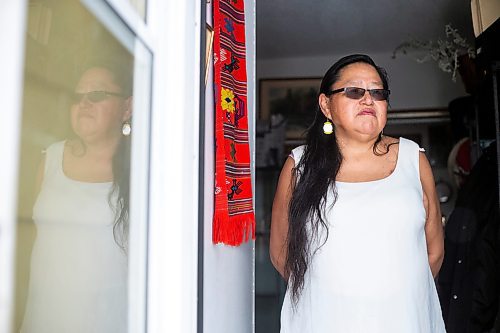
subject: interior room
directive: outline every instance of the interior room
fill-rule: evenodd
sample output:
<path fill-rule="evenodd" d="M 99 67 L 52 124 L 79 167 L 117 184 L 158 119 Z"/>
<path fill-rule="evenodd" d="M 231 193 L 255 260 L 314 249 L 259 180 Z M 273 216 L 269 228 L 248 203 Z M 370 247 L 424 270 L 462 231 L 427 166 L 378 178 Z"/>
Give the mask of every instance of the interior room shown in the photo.
<path fill-rule="evenodd" d="M 257 226 L 255 303 L 256 332 L 279 332 L 281 306 L 287 285 L 274 268 L 269 258 L 269 239 L 272 202 L 281 168 L 291 149 L 304 143 L 304 132 L 310 123 L 317 104 L 317 90 L 323 73 L 342 56 L 355 53 L 367 54 L 388 71 L 391 92 L 387 123 L 383 135 L 408 137 L 423 147 L 433 169 L 444 226 L 454 210 L 460 183 L 456 169 L 462 167 L 467 174 L 484 150 L 495 139 L 493 103 L 491 85 L 491 80 L 468 76 L 471 62 L 484 61 L 475 51 L 482 38 L 476 39 L 483 30 L 476 17 L 482 13 L 482 24 L 491 24 L 496 20 L 496 38 L 498 42 L 498 1 L 483 1 L 478 9 L 479 1 L 378 1 L 338 2 L 322 0 L 313 3 L 295 0 L 289 1 L 257 1 L 257 81 L 258 87 L 256 137 L 256 182 L 255 197 Z M 465 145 L 469 159 L 466 167 L 457 162 Z M 482 94 L 479 88 L 490 89 L 488 94 Z M 467 138 L 470 144 L 462 145 Z"/>

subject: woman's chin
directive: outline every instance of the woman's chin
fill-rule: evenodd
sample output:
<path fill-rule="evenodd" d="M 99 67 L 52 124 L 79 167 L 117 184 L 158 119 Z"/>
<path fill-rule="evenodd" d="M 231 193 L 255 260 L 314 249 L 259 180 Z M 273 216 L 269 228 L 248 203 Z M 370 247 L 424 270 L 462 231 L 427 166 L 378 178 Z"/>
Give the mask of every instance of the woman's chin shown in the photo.
<path fill-rule="evenodd" d="M 74 131 L 78 138 L 79 138 L 84 142 L 89 143 L 95 141 L 97 137 L 99 137 L 98 133 L 94 130 L 86 129 L 79 129 Z"/>
<path fill-rule="evenodd" d="M 362 127 L 357 130 L 358 131 L 356 132 L 365 137 L 374 138 L 378 136 L 381 132 L 382 130 L 377 126 L 365 126 L 367 127 Z"/>

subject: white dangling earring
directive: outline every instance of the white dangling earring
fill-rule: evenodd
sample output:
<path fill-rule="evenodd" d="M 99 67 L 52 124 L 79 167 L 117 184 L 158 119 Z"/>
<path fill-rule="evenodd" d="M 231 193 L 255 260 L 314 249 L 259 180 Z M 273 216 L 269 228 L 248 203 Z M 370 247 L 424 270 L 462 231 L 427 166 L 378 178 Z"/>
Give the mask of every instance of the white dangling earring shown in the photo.
<path fill-rule="evenodd" d="M 131 126 L 129 121 L 125 121 L 122 126 L 122 134 L 125 136 L 130 136 L 131 132 Z"/>
<path fill-rule="evenodd" d="M 333 133 L 333 126 L 331 122 L 327 119 L 328 120 L 324 122 L 323 129 L 324 134 L 325 134 L 329 135 Z"/>

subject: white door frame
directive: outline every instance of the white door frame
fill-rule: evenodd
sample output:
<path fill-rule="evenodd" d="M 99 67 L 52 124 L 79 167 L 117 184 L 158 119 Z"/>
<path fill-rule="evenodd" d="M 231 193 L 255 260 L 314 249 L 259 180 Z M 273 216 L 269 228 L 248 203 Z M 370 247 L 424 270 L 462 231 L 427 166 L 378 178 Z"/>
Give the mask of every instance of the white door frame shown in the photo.
<path fill-rule="evenodd" d="M 200 77 L 200 52 L 201 4 L 206 1 L 150 0 L 149 2 L 155 11 L 148 11 L 148 20 L 154 34 L 155 54 L 153 81 L 153 99 L 150 196 L 150 211 L 148 295 L 148 332 L 178 332 L 195 333 L 197 329 L 197 256 L 198 232 L 198 189 Z"/>

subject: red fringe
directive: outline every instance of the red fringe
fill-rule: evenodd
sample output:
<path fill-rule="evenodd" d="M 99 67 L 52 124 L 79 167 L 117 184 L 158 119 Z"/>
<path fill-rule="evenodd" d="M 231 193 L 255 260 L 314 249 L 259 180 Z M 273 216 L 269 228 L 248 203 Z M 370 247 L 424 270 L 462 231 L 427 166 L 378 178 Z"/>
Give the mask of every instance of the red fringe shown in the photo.
<path fill-rule="evenodd" d="M 240 214 L 236 216 L 228 218 L 224 218 L 220 216 L 215 217 L 213 221 L 213 225 L 212 240 L 214 244 L 221 243 L 232 246 L 238 246 L 250 239 L 255 240 L 255 220 L 252 213 L 250 214 Z"/>

